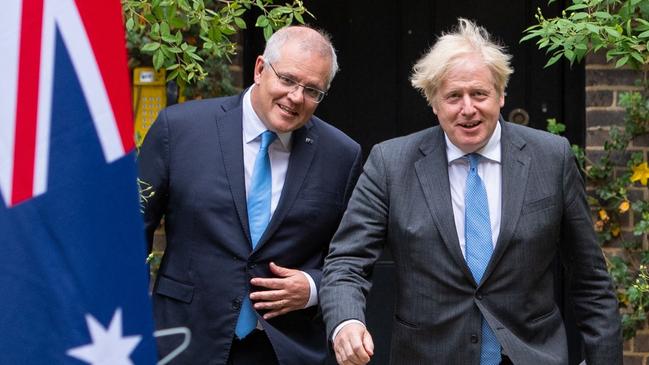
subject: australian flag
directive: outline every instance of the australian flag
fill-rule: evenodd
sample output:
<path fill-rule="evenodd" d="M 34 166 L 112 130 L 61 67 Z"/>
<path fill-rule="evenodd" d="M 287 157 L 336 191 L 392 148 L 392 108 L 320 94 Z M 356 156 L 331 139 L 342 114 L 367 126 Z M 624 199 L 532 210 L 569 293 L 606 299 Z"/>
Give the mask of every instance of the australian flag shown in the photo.
<path fill-rule="evenodd" d="M 148 296 L 144 238 L 139 208 L 133 138 L 133 123 L 120 0 L 3 0 L 0 14 L 0 364 L 104 364 L 119 365 L 156 363 L 150 300 Z"/>

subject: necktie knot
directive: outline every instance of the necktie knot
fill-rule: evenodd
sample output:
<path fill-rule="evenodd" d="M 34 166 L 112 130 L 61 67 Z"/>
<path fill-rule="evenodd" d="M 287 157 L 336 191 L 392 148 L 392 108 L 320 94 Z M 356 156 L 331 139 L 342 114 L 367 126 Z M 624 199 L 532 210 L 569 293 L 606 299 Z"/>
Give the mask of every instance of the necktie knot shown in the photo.
<path fill-rule="evenodd" d="M 263 150 L 267 150 L 270 144 L 277 138 L 277 134 L 271 131 L 267 130 L 261 134 L 261 140 L 260 151 Z"/>
<path fill-rule="evenodd" d="M 467 157 L 469 160 L 470 169 L 473 170 L 477 169 L 479 162 L 482 157 L 480 154 L 476 153 L 470 153 L 472 154 L 468 154 Z"/>

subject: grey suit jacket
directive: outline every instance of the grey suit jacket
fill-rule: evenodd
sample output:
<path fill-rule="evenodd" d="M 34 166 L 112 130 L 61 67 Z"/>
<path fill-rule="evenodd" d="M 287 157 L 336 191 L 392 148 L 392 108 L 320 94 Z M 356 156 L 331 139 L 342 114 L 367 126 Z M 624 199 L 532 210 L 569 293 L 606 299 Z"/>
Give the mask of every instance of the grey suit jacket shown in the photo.
<path fill-rule="evenodd" d="M 601 252 L 593 230 L 583 184 L 567 139 L 502 121 L 502 206 L 501 229 L 493 255 L 480 284 L 475 282 L 461 252 L 454 222 L 450 193 L 444 135 L 441 128 L 436 127 L 376 145 L 371 152 L 326 259 L 320 298 L 329 336 L 336 326 L 346 319 L 365 320 L 365 300 L 371 285 L 372 268 L 385 245 L 391 252 L 396 266 L 397 286 L 395 315 L 392 319 L 391 364 L 479 364 L 482 314 L 494 331 L 505 352 L 515 364 L 568 364 L 567 340 L 561 314 L 554 301 L 553 286 L 553 260 L 559 252 L 568 274 L 570 290 L 579 328 L 584 340 L 588 365 L 622 364 L 621 334 L 617 303 Z"/>

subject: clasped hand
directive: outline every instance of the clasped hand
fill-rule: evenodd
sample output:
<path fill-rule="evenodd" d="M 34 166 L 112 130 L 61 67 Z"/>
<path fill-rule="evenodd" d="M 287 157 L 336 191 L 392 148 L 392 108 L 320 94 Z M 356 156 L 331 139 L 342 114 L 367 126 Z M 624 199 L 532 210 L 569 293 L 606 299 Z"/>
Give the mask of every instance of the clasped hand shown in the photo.
<path fill-rule="evenodd" d="M 267 320 L 282 315 L 295 310 L 304 309 L 308 301 L 310 293 L 309 283 L 304 273 L 298 270 L 281 267 L 272 262 L 269 265 L 271 273 L 275 275 L 275 278 L 254 278 L 250 281 L 252 285 L 268 289 L 251 293 L 250 298 L 256 310 L 264 310 L 268 311 L 262 317 Z"/>

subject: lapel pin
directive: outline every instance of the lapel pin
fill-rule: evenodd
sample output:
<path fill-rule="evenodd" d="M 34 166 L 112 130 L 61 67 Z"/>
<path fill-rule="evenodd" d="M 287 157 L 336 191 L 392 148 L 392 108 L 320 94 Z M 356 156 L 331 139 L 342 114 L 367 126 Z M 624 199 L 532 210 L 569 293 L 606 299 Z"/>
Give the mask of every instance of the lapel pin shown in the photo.
<path fill-rule="evenodd" d="M 314 143 L 312 142 L 314 141 L 310 138 L 309 137 L 305 138 L 305 143 L 310 144 Z"/>

